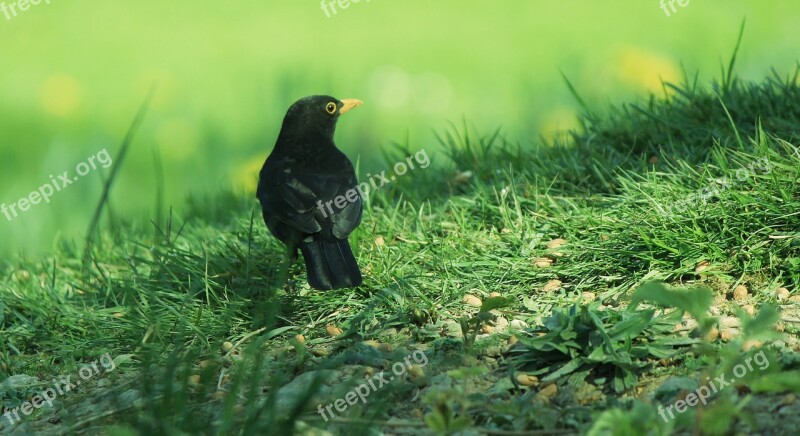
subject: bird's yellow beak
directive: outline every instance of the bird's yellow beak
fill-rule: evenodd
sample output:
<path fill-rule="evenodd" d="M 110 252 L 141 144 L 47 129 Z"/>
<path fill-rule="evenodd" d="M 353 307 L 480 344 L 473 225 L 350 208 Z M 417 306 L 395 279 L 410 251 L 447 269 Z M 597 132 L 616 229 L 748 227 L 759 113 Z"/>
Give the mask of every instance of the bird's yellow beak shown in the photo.
<path fill-rule="evenodd" d="M 344 104 L 340 110 L 340 114 L 343 114 L 354 108 L 359 106 L 363 104 L 364 103 L 360 100 L 356 99 L 343 99 L 340 101 Z"/>

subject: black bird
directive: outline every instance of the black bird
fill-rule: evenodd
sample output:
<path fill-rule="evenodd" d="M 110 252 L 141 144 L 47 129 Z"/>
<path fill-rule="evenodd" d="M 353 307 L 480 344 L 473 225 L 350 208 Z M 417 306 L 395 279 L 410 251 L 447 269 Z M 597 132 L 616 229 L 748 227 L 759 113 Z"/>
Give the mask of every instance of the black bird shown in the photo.
<path fill-rule="evenodd" d="M 298 100 L 287 111 L 275 146 L 260 172 L 257 195 L 262 207 L 264 221 L 272 234 L 287 246 L 290 261 L 295 261 L 299 247 L 305 261 L 309 283 L 313 288 L 323 290 L 359 286 L 362 282 L 362 276 L 348 241 L 348 236 L 360 224 L 363 209 L 361 195 L 353 195 L 358 183 L 352 163 L 335 145 L 333 137 L 337 121 L 340 115 L 362 104 L 361 100 L 349 99 L 340 100 L 327 96 L 312 96 Z"/>

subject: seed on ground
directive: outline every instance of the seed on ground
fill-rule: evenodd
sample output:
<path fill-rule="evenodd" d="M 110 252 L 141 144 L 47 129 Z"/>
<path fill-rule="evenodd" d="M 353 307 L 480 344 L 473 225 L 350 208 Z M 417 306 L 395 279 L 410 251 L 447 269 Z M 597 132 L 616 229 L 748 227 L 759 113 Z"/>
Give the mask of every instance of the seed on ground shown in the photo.
<path fill-rule="evenodd" d="M 412 379 L 416 379 L 420 378 L 425 377 L 425 373 L 422 367 L 421 367 L 417 365 L 410 365 L 407 370 L 408 373 Z"/>
<path fill-rule="evenodd" d="M 313 355 L 319 357 L 325 357 L 329 356 L 332 352 L 330 348 L 322 347 L 317 347 L 310 350 Z"/>
<path fill-rule="evenodd" d="M 781 288 L 776 289 L 774 293 L 775 298 L 779 301 L 781 301 L 789 298 L 790 294 L 789 290 L 788 289 L 784 287 L 779 287 Z"/>
<path fill-rule="evenodd" d="M 327 325 L 326 328 L 327 333 L 332 336 L 338 336 L 342 334 L 343 333 L 341 329 L 334 325 Z"/>
<path fill-rule="evenodd" d="M 720 338 L 724 341 L 729 341 L 737 337 L 740 333 L 738 329 L 728 328 L 724 329 L 720 332 Z"/>
<path fill-rule="evenodd" d="M 531 387 L 539 385 L 539 380 L 537 376 L 521 373 L 516 376 L 517 382 L 521 385 Z"/>
<path fill-rule="evenodd" d="M 737 285 L 733 292 L 733 299 L 737 301 L 743 301 L 747 299 L 748 297 L 748 289 L 743 285 Z"/>
<path fill-rule="evenodd" d="M 376 349 L 380 347 L 380 343 L 378 341 L 372 340 L 366 340 L 361 343 L 364 345 L 366 345 Z"/>
<path fill-rule="evenodd" d="M 460 172 L 453 178 L 454 184 L 459 185 L 467 183 L 471 179 L 473 175 L 473 171 L 463 171 L 465 172 Z"/>
<path fill-rule="evenodd" d="M 393 351 L 393 348 L 391 344 L 382 343 L 378 341 L 374 340 L 367 340 L 362 342 L 362 344 L 366 345 L 379 350 L 384 351 Z"/>
<path fill-rule="evenodd" d="M 517 330 L 522 330 L 527 328 L 530 326 L 524 321 L 516 319 L 515 319 L 510 321 L 510 327 Z"/>
<path fill-rule="evenodd" d="M 540 401 L 547 402 L 556 395 L 558 391 L 557 387 L 558 386 L 554 383 L 543 388 L 536 396 Z"/>
<path fill-rule="evenodd" d="M 18 270 L 15 275 L 17 280 L 20 281 L 28 281 L 30 278 L 30 274 L 28 271 L 24 270 Z"/>
<path fill-rule="evenodd" d="M 465 294 L 463 298 L 462 297 L 462 302 L 466 304 L 472 306 L 479 307 L 483 304 L 482 303 L 481 299 L 474 295 L 470 294 Z"/>
<path fill-rule="evenodd" d="M 714 341 L 719 337 L 720 333 L 719 329 L 715 327 L 711 327 L 704 337 L 703 339 L 709 342 L 713 342 Z"/>
<path fill-rule="evenodd" d="M 550 292 L 555 291 L 561 288 L 562 287 L 562 283 L 561 281 L 557 279 L 553 279 L 553 280 L 548 281 L 543 288 L 544 293 L 545 292 Z"/>
<path fill-rule="evenodd" d="M 553 249 L 556 248 L 560 247 L 565 244 L 566 244 L 566 240 L 561 238 L 557 238 L 557 239 L 552 240 L 547 243 L 547 248 Z"/>
<path fill-rule="evenodd" d="M 745 351 L 745 352 L 755 348 L 756 349 L 760 348 L 763 344 L 763 341 L 762 341 L 751 339 L 745 341 L 742 345 L 742 350 Z"/>
<path fill-rule="evenodd" d="M 727 328 L 734 328 L 738 329 L 741 325 L 741 321 L 739 318 L 730 316 L 724 316 L 720 318 L 719 323 L 720 327 L 724 329 Z"/>

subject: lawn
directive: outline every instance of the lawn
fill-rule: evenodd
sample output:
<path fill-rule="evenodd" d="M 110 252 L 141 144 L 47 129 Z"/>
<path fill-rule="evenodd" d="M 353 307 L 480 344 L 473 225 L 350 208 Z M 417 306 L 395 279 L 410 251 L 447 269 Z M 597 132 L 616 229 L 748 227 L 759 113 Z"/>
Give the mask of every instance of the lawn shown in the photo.
<path fill-rule="evenodd" d="M 666 91 L 598 112 L 586 104 L 574 130 L 550 140 L 519 141 L 498 129 L 483 130 L 464 121 L 437 132 L 439 153 L 430 153 L 430 166 L 417 168 L 369 196 L 361 225 L 351 239 L 366 281 L 359 288 L 320 292 L 308 288 L 302 263 L 287 264 L 281 244 L 268 234 L 253 196 L 226 190 L 191 197 L 181 212 L 167 211 L 150 226 L 115 218 L 101 228 L 87 251 L 83 241 L 59 243 L 48 256 L 31 260 L 21 256 L 3 271 L 0 313 L 0 400 L 5 406 L 0 431 L 109 434 L 674 434 L 791 434 L 800 427 L 798 329 L 800 302 L 800 84 L 797 69 L 749 82 L 736 77 L 731 64 L 716 81 L 696 81 L 692 76 L 663 86 Z M 391 171 L 395 163 L 429 150 L 410 139 L 395 146 L 377 166 Z M 75 385 L 64 391 L 63 376 Z"/>

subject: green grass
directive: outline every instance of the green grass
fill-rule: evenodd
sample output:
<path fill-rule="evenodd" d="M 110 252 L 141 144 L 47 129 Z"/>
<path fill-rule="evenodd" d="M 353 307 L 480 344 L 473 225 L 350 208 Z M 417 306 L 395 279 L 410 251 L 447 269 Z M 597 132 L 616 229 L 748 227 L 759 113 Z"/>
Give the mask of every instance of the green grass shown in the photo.
<path fill-rule="evenodd" d="M 608 115 L 585 112 L 579 128 L 557 141 L 521 146 L 498 131 L 482 134 L 464 123 L 439 134 L 445 154 L 434 155 L 430 168 L 417 169 L 369 197 L 362 224 L 351 239 L 366 280 L 360 288 L 317 293 L 306 286 L 302 264 L 286 265 L 281 245 L 263 227 L 255 199 L 225 192 L 189 199 L 187 208 L 172 211 L 148 224 L 118 219 L 106 221 L 95 241 L 90 263 L 83 264 L 83 246 L 63 241 L 45 258 L 19 257 L 3 269 L 0 302 L 0 378 L 25 373 L 47 382 L 107 353 L 124 358 L 105 383 L 63 396 L 60 410 L 40 410 L 22 425 L 29 430 L 129 434 L 141 433 L 278 434 L 327 432 L 367 435 L 379 431 L 453 433 L 462 430 L 581 432 L 611 428 L 666 434 L 675 428 L 722 432 L 745 424 L 780 430 L 781 422 L 747 420 L 782 401 L 766 392 L 796 389 L 794 345 L 794 304 L 773 294 L 781 286 L 796 294 L 800 280 L 800 150 L 800 93 L 795 73 L 786 78 L 776 75 L 760 83 L 741 82 L 732 77 L 708 88 L 688 79 L 667 95 L 620 107 Z M 770 388 L 771 379 L 749 374 L 753 395 L 734 389 L 707 408 L 703 419 L 680 419 L 667 424 L 658 418 L 652 392 L 665 381 L 723 370 L 741 359 L 744 340 L 765 338 L 773 364 L 769 374 L 794 382 Z M 621 384 L 608 380 L 609 366 L 571 352 L 546 359 L 584 364 L 576 377 L 554 377 L 555 389 L 545 385 L 556 368 L 535 367 L 543 382 L 530 388 L 519 384 L 519 372 L 535 373 L 523 363 L 537 363 L 555 336 L 551 314 L 595 301 L 560 327 L 610 355 L 619 368 L 633 368 Z M 664 354 L 670 328 L 614 328 L 614 322 L 648 323 L 652 312 L 626 313 L 634 289 L 650 289 L 649 301 L 688 311 L 700 325 L 690 340 L 676 331 L 670 357 L 648 358 L 636 348 Z M 363 381 L 363 375 L 387 370 L 416 351 L 429 360 L 327 423 L 316 412 L 317 403 L 329 404 Z M 706 321 L 706 314 L 743 316 L 743 337 L 726 342 L 701 340 L 718 320 Z M 659 280 L 691 295 L 709 294 L 708 301 L 689 303 L 679 298 L 653 300 L 653 294 L 672 296 L 666 288 L 656 291 L 640 285 Z M 13 408 L 38 390 L 31 388 L 2 393 L 0 400 Z M 776 321 L 770 304 L 782 305 L 785 333 L 776 338 L 765 333 Z M 387 155 L 385 168 L 422 148 L 408 142 Z M 723 186 L 714 196 L 674 208 L 691 194 L 713 186 Z M 758 324 L 736 310 L 747 303 L 764 314 Z M 732 301 L 729 295 L 738 284 L 749 288 L 747 302 Z M 483 311 L 463 302 L 466 294 L 483 299 Z M 626 349 L 638 359 L 628 367 L 620 353 Z M 559 237 L 567 243 L 554 249 L 546 245 Z M 344 333 L 334 339 L 328 330 L 335 325 Z M 614 341 L 595 342 L 610 333 Z"/>

